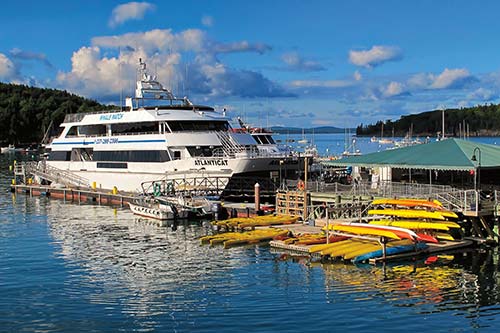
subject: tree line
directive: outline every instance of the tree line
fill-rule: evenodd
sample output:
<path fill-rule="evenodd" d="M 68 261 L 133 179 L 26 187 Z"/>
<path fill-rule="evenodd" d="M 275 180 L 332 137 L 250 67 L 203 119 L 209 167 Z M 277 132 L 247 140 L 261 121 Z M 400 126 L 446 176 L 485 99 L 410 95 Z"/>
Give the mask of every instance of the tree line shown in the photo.
<path fill-rule="evenodd" d="M 485 104 L 472 107 L 456 109 L 448 109 L 444 110 L 445 118 L 445 136 L 463 136 L 465 132 L 471 136 L 496 136 L 500 135 L 500 105 L 492 104 Z M 383 127 L 383 137 L 396 136 L 404 136 L 410 132 L 415 136 L 433 136 L 440 135 L 442 131 L 442 110 L 434 110 L 416 114 L 401 116 L 400 120 L 394 121 L 389 120 L 383 121 L 379 121 L 374 124 L 366 125 L 360 124 L 356 130 L 356 134 L 362 136 L 380 136 Z"/>
<path fill-rule="evenodd" d="M 10 84 L 0 83 L 0 142 L 4 144 L 10 144 L 23 145 L 40 143 L 47 131 L 52 135 L 57 133 L 59 126 L 63 121 L 66 114 L 97 111 L 117 108 L 114 106 L 108 106 L 61 90 L 31 87 L 24 85 Z"/>

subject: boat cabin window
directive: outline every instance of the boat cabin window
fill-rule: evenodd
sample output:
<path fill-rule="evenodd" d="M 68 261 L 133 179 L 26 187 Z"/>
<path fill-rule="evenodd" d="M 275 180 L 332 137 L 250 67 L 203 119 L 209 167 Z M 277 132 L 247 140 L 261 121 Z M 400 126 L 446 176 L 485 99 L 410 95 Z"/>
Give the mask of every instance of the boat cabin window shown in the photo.
<path fill-rule="evenodd" d="M 71 157 L 71 151 L 50 151 L 48 159 L 52 161 L 70 161 Z"/>
<path fill-rule="evenodd" d="M 123 135 L 132 134 L 156 133 L 154 134 L 159 133 L 159 126 L 158 122 L 137 122 L 135 123 L 125 123 L 111 124 L 111 131 L 113 135 L 117 135 L 121 134 Z"/>
<path fill-rule="evenodd" d="M 78 127 L 76 126 L 72 126 L 68 131 L 66 135 L 66 137 L 74 137 L 78 136 Z"/>
<path fill-rule="evenodd" d="M 178 160 L 181 159 L 181 151 L 173 151 L 173 158 L 174 160 Z"/>
<path fill-rule="evenodd" d="M 73 148 L 71 152 L 71 161 L 92 161 L 93 159 L 93 148 Z"/>
<path fill-rule="evenodd" d="M 198 146 L 194 147 L 187 147 L 187 149 L 191 157 L 209 157 L 213 156 L 213 147 L 207 146 Z"/>
<path fill-rule="evenodd" d="M 275 144 L 275 142 L 271 135 L 253 135 L 254 138 L 258 144 Z"/>
<path fill-rule="evenodd" d="M 94 160 L 98 161 L 113 162 L 119 161 L 120 162 L 165 162 L 170 160 L 169 153 L 165 150 L 142 150 L 138 151 L 134 150 L 135 151 L 94 151 Z"/>
<path fill-rule="evenodd" d="M 88 125 L 78 126 L 78 135 L 81 136 L 103 136 L 107 135 L 106 125 L 102 124 L 96 124 L 94 125 Z"/>
<path fill-rule="evenodd" d="M 229 125 L 227 121 L 169 121 L 168 124 L 172 132 L 191 131 L 226 131 L 229 129 Z"/>

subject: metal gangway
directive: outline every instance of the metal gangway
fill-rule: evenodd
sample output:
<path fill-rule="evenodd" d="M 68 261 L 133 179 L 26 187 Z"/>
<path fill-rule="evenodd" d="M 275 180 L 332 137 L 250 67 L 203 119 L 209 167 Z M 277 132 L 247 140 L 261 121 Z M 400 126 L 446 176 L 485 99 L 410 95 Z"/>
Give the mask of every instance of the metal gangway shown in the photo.
<path fill-rule="evenodd" d="M 35 161 L 16 163 L 14 169 L 15 176 L 22 177 L 25 184 L 27 183 L 27 179 L 33 176 L 38 177 L 41 179 L 51 182 L 65 185 L 69 187 L 73 186 L 80 187 L 90 187 L 90 181 L 83 177 L 77 175 L 71 171 L 57 168 L 49 165 L 44 160 L 37 162 Z"/>

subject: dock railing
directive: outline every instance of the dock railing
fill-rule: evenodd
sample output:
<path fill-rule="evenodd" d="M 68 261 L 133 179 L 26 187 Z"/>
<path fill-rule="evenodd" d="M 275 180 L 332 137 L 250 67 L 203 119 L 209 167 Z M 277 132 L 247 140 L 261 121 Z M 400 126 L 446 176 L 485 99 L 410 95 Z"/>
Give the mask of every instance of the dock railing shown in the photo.
<path fill-rule="evenodd" d="M 38 162 L 34 161 L 18 163 L 17 162 L 15 171 L 16 175 L 21 175 L 25 178 L 24 181 L 26 184 L 26 177 L 35 176 L 49 181 L 55 183 L 63 184 L 67 186 L 90 187 L 90 181 L 83 177 L 79 176 L 72 171 L 60 169 L 49 165 L 43 160 Z"/>
<path fill-rule="evenodd" d="M 380 182 L 374 183 L 366 181 L 359 181 L 348 185 L 337 183 L 332 183 L 310 182 L 307 187 L 309 191 L 335 193 L 341 195 L 363 197 L 410 198 L 425 198 L 431 200 L 439 200 L 448 209 L 462 213 L 467 216 L 477 216 L 491 213 L 497 210 L 500 212 L 500 193 L 486 194 L 484 192 L 472 189 L 468 190 L 460 189 L 447 185 L 440 185 L 409 183 L 387 182 Z"/>

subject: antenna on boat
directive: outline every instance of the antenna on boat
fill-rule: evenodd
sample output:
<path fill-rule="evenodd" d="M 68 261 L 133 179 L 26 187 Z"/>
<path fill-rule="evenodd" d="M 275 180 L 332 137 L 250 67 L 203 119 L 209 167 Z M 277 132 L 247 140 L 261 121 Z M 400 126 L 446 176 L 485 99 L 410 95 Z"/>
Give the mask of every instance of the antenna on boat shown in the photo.
<path fill-rule="evenodd" d="M 121 51 L 121 47 L 119 47 L 118 62 L 119 60 L 118 66 L 119 64 L 119 77 L 120 95 L 120 101 L 119 99 L 120 107 L 120 111 L 123 111 L 123 92 L 122 81 L 121 66 L 122 64 L 120 59 Z"/>

